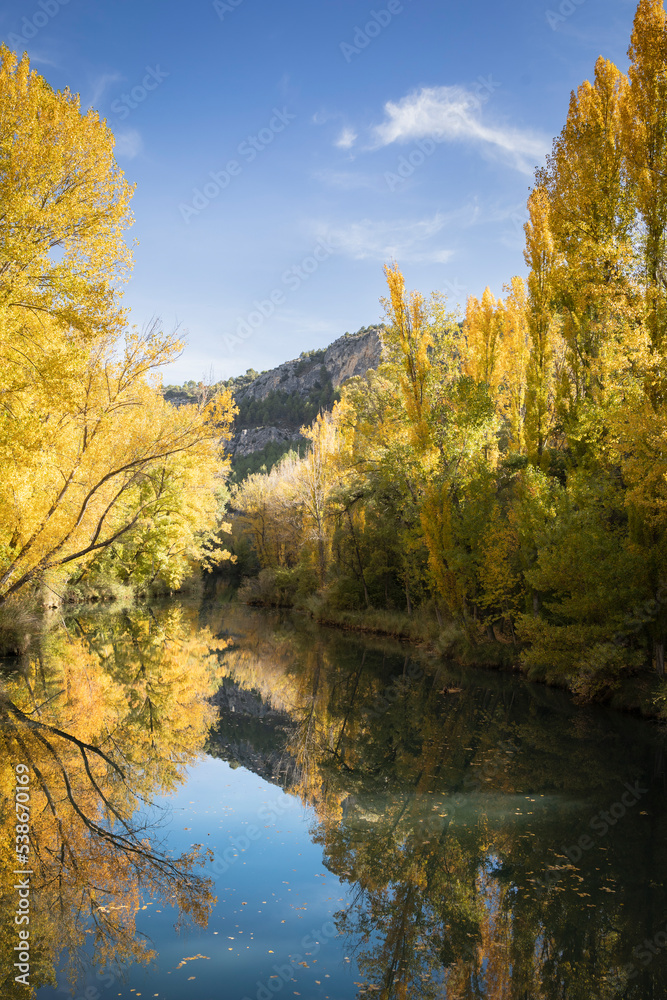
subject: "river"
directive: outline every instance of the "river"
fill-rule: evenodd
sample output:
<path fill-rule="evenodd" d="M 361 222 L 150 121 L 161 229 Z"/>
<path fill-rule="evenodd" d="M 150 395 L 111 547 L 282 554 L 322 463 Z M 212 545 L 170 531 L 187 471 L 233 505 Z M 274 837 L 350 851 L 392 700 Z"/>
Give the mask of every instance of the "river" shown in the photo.
<path fill-rule="evenodd" d="M 664 727 L 599 708 L 577 706 L 564 694 L 510 675 L 458 667 L 405 644 L 317 627 L 299 615 L 173 601 L 129 608 L 67 611 L 18 661 L 5 661 L 0 696 L 3 867 L 1 997 L 185 1000 L 267 1000 L 275 996 L 330 1000 L 370 997 L 395 1000 L 655 1000 L 667 996 L 667 817 Z"/>

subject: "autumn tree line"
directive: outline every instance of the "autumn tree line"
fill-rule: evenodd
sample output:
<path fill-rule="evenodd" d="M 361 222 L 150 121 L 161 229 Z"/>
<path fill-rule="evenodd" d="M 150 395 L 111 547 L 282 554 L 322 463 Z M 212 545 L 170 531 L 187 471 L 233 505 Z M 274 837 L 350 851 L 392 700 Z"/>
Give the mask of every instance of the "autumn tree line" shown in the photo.
<path fill-rule="evenodd" d="M 163 400 L 159 370 L 178 355 L 182 344 L 155 323 L 141 332 L 129 325 L 121 300 L 122 285 L 130 273 L 132 257 L 124 236 L 132 221 L 130 202 L 133 191 L 114 159 L 114 135 L 94 110 L 82 112 L 78 95 L 55 91 L 29 65 L 4 46 L 0 47 L 0 557 L 0 606 L 27 600 L 46 587 L 55 601 L 69 587 L 83 593 L 104 579 L 142 589 L 154 585 L 176 588 L 193 566 L 218 561 L 226 555 L 215 539 L 225 498 L 226 463 L 220 449 L 235 411 L 229 391 L 178 408 Z"/>
<path fill-rule="evenodd" d="M 667 605 L 667 101 L 667 19 L 662 0 L 640 0 L 632 33 L 627 76 L 601 56 L 592 79 L 572 93 L 566 122 L 530 192 L 525 230 L 528 278 L 513 277 L 498 301 L 487 287 L 481 299 L 469 298 L 463 324 L 441 296 L 407 292 L 397 264 L 385 267 L 388 286 L 383 364 L 343 386 L 341 401 L 304 431 L 312 444 L 306 457 L 288 456 L 269 473 L 250 476 L 235 495 L 237 552 L 250 545 L 261 573 L 244 587 L 247 599 L 333 610 L 378 609 L 436 620 L 442 635 L 454 628 L 470 647 L 515 649 L 529 675 L 559 681 L 587 698 L 610 692 L 627 675 L 648 667 L 663 676 Z"/>

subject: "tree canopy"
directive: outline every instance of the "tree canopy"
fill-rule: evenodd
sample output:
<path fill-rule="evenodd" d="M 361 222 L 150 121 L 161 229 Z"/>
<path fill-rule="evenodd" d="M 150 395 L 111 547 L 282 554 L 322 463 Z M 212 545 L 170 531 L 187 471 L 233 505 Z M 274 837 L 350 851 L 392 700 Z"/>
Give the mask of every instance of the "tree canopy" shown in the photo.
<path fill-rule="evenodd" d="M 324 454 L 318 452 L 320 496 L 317 513 L 298 483 L 308 480 L 315 455 L 285 458 L 268 476 L 251 475 L 236 493 L 236 531 L 253 539 L 264 572 L 244 590 L 249 599 L 295 602 L 313 610 L 375 608 L 438 622 L 463 656 L 484 662 L 490 647 L 511 648 L 531 675 L 562 683 L 584 697 L 608 696 L 630 675 L 647 668 L 663 678 L 667 616 L 664 565 L 667 548 L 667 148 L 667 20 L 662 0 L 642 0 L 637 10 L 630 44 L 628 76 L 601 56 L 592 77 L 572 93 L 565 124 L 530 193 L 525 238 L 527 278 L 511 277 L 500 299 L 490 289 L 469 298 L 462 323 L 441 296 L 407 291 L 398 263 L 385 267 L 388 289 L 383 360 L 377 370 L 346 383 L 330 417 Z"/>
<path fill-rule="evenodd" d="M 129 327 L 120 300 L 122 282 L 128 277 L 132 258 L 124 235 L 132 220 L 129 201 L 133 192 L 114 159 L 114 135 L 93 110 L 81 113 L 78 95 L 55 91 L 29 65 L 27 55 L 20 60 L 4 46 L 0 47 L 0 451 L 3 473 L 0 484 L 0 600 L 40 582 L 50 570 L 61 578 L 93 571 L 104 571 L 139 583 L 160 577 L 172 586 L 181 580 L 194 560 L 221 559 L 225 550 L 210 543 L 219 525 L 227 463 L 220 450 L 235 412 L 229 390 L 177 409 L 164 401 L 158 371 L 176 357 L 183 346 L 177 336 L 164 333 L 157 322 L 142 332 Z"/>

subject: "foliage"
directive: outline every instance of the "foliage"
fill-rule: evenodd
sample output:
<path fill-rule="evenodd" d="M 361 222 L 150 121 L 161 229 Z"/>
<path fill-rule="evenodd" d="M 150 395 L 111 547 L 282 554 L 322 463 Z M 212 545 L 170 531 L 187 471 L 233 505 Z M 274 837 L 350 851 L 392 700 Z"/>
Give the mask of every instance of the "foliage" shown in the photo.
<path fill-rule="evenodd" d="M 447 618 L 465 638 L 467 659 L 486 660 L 479 646 L 509 645 L 531 675 L 570 687 L 581 698 L 609 697 L 645 667 L 663 675 L 667 612 L 664 566 L 667 555 L 667 304 L 665 276 L 667 272 L 667 17 L 661 0 L 640 0 L 633 29 L 628 76 L 600 57 L 593 77 L 572 94 L 566 123 L 529 196 L 525 254 L 528 278 L 512 277 L 501 300 L 489 290 L 468 300 L 464 321 L 448 312 L 442 296 L 407 292 L 398 264 L 387 265 L 383 362 L 376 370 L 346 383 L 329 419 L 312 424 L 310 452 L 250 477 L 236 495 L 235 536 L 251 537 L 261 565 L 298 581 L 315 573 L 319 614 L 373 614 L 377 608 L 410 614 L 425 607 L 443 629 Z M 291 589 L 302 604 L 302 583 Z"/>
<path fill-rule="evenodd" d="M 212 880 L 200 871 L 207 854 L 198 844 L 179 857 L 163 849 L 159 812 L 150 809 L 152 800 L 179 787 L 201 751 L 215 712 L 208 700 L 220 682 L 216 651 L 226 645 L 198 626 L 195 613 L 173 606 L 166 610 L 128 610 L 100 621 L 78 617 L 54 630 L 43 627 L 38 648 L 23 657 L 20 670 L 3 676 L 0 701 L 0 784 L 5 804 L 14 800 L 17 761 L 30 769 L 31 940 L 36 944 L 31 959 L 31 985 L 56 983 L 56 969 L 77 981 L 77 951 L 92 938 L 93 967 L 120 975 L 127 962 L 150 962 L 156 955 L 134 925 L 137 913 L 154 898 L 179 910 L 179 921 L 205 927 L 214 901 Z M 10 995 L 13 975 L 15 892 L 5 884 L 0 892 L 2 975 L 2 995 Z M 15 809 L 3 809 L 3 869 L 15 870 Z"/>
<path fill-rule="evenodd" d="M 88 573 L 115 576 L 120 582 L 140 585 L 158 578 L 175 587 L 195 563 L 209 565 L 225 557 L 224 549 L 212 549 L 211 541 L 221 522 L 226 464 L 220 450 L 235 411 L 228 389 L 177 409 L 162 399 L 158 370 L 175 358 L 182 346 L 176 337 L 164 334 L 156 323 L 142 333 L 128 327 L 120 303 L 119 282 L 127 275 L 132 257 L 122 237 L 131 220 L 129 201 L 132 192 L 113 158 L 113 134 L 93 111 L 81 114 L 78 96 L 53 91 L 29 66 L 26 55 L 20 62 L 4 46 L 0 50 L 0 188 L 3 210 L 0 222 L 0 452 L 3 468 L 0 490 L 0 603 L 19 591 L 38 587 L 46 572 L 56 571 L 79 582 Z"/>

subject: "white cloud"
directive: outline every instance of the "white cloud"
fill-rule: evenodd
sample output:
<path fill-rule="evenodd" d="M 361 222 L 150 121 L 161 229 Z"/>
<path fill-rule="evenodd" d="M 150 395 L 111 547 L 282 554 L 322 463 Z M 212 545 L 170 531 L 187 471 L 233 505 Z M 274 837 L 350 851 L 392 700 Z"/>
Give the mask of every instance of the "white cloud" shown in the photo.
<path fill-rule="evenodd" d="M 87 106 L 97 108 L 108 86 L 124 79 L 120 73 L 101 74 L 94 82 L 91 96 Z"/>
<path fill-rule="evenodd" d="M 348 127 L 344 127 L 338 138 L 335 142 L 336 147 L 344 149 L 348 149 L 352 147 L 357 137 L 357 133 L 352 129 Z"/>
<path fill-rule="evenodd" d="M 386 120 L 373 128 L 374 148 L 384 147 L 395 142 L 404 143 L 424 138 L 432 138 L 439 142 L 456 141 L 473 143 L 504 159 L 521 172 L 531 174 L 536 163 L 542 159 L 550 146 L 544 137 L 532 132 L 497 124 L 485 124 L 482 119 L 483 97 L 472 91 L 453 86 L 428 88 L 409 94 L 397 102 L 387 102 L 384 107 Z"/>
<path fill-rule="evenodd" d="M 26 46 L 26 50 L 28 51 L 31 64 L 42 65 L 46 65 L 59 70 L 61 67 L 59 63 L 51 59 L 46 56 L 35 53 Z"/>
<path fill-rule="evenodd" d="M 115 133 L 115 153 L 116 157 L 124 157 L 128 159 L 132 159 L 142 152 L 143 146 L 143 142 L 140 134 L 135 128 L 124 132 Z"/>
<path fill-rule="evenodd" d="M 413 221 L 372 221 L 367 219 L 341 226 L 319 226 L 316 234 L 317 238 L 327 240 L 337 251 L 357 260 L 374 259 L 385 261 L 392 259 L 408 262 L 423 263 L 447 263 L 453 255 L 453 251 L 434 244 L 435 239 L 450 220 L 448 215 L 437 213 L 434 217 Z"/>

